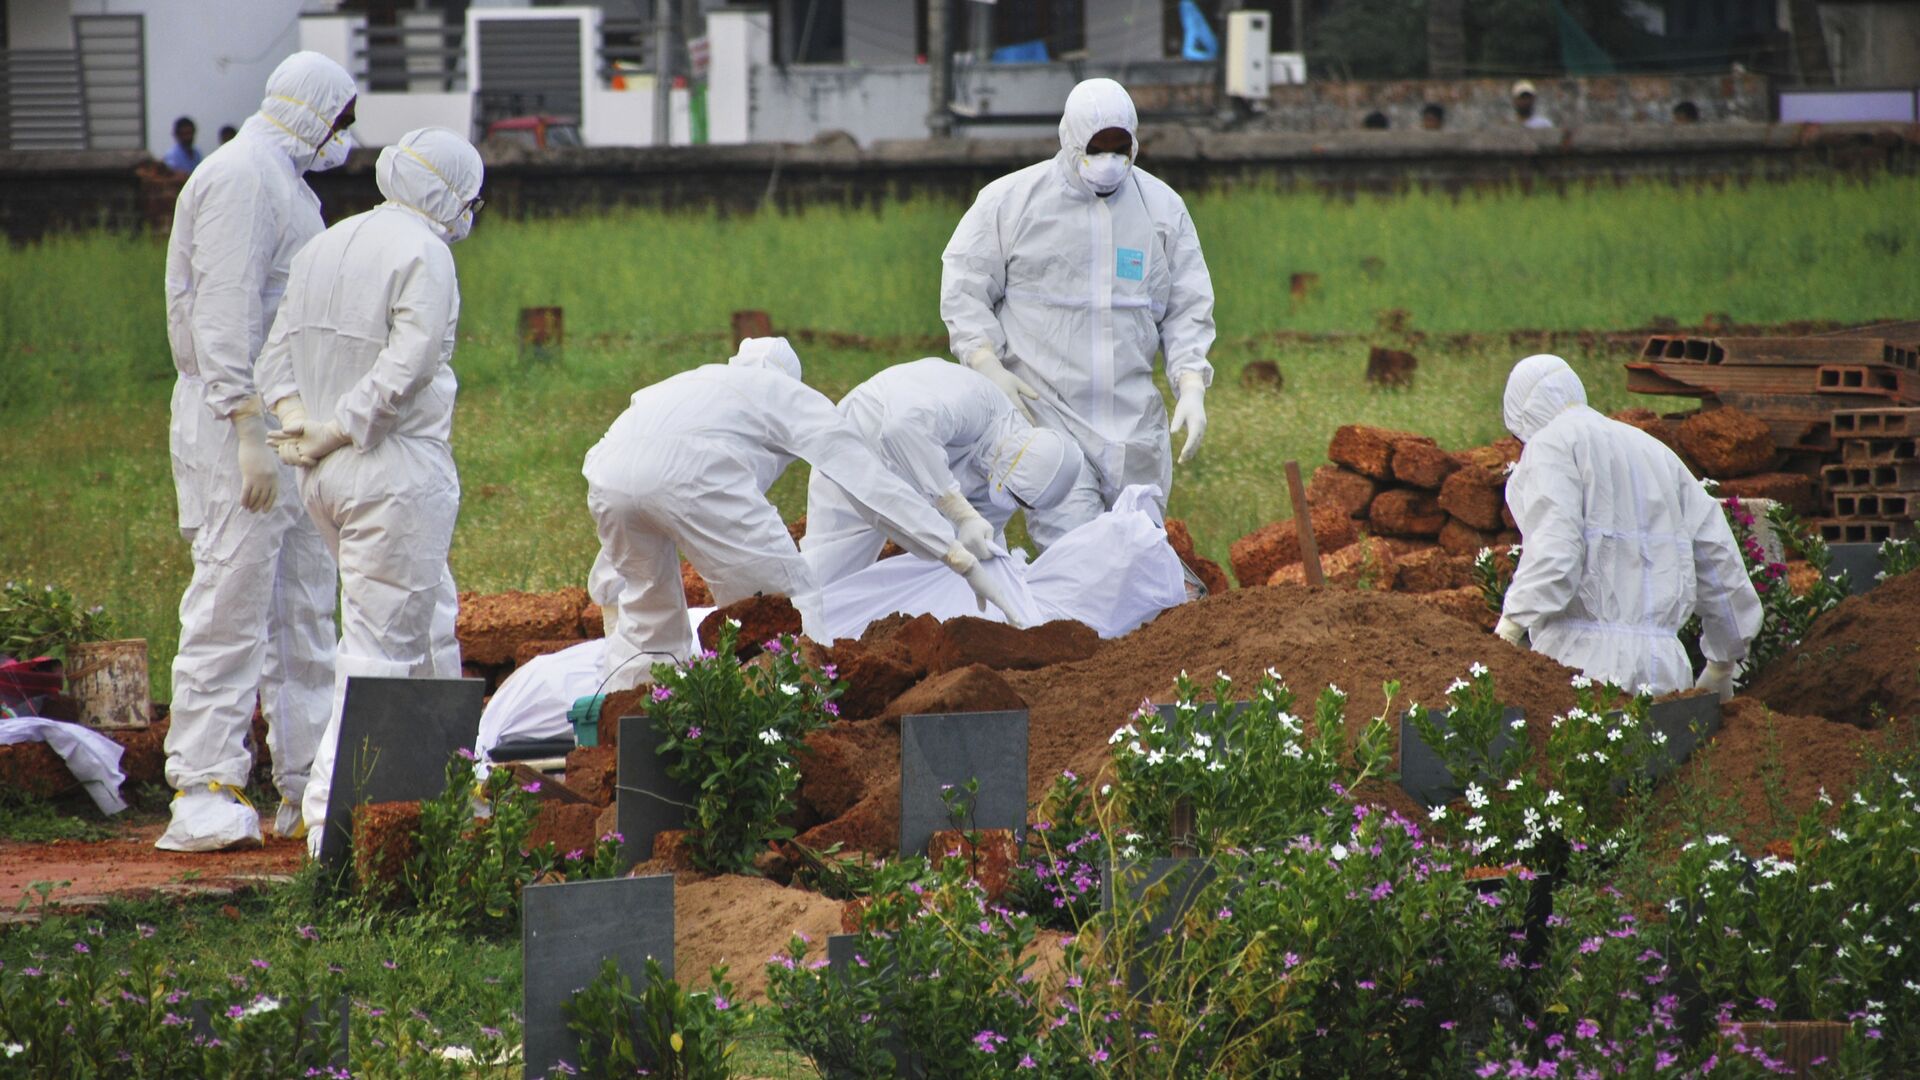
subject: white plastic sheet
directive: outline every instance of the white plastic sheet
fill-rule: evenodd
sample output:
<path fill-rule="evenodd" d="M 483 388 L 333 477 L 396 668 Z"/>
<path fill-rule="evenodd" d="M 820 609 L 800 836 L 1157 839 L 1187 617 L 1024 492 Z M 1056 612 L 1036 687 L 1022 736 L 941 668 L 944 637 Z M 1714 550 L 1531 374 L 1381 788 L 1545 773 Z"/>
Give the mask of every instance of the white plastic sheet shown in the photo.
<path fill-rule="evenodd" d="M 0 717 L 0 745 L 28 742 L 43 741 L 61 757 L 103 814 L 117 814 L 127 807 L 118 793 L 126 777 L 119 766 L 124 751 L 121 745 L 97 731 L 77 724 L 35 717 Z"/>
<path fill-rule="evenodd" d="M 493 747 L 505 742 L 571 738 L 573 731 L 567 715 L 574 701 L 600 691 L 599 667 L 607 645 L 604 638 L 587 641 L 558 652 L 537 657 L 516 669 L 498 688 L 483 711 L 474 748 L 477 756 L 485 759 Z M 689 609 L 689 620 L 696 633 L 700 623 L 715 608 L 701 607 Z"/>
<path fill-rule="evenodd" d="M 1168 542 L 1157 509 L 1157 488 L 1140 485 L 1127 488 L 1109 511 L 1064 536 L 1030 565 L 1016 555 L 985 564 L 1001 579 L 1019 618 L 1030 625 L 1064 618 L 1084 622 L 1104 638 L 1121 636 L 1187 598 L 1181 561 Z M 967 615 L 1006 622 L 1004 614 L 990 606 L 984 614 L 964 581 L 940 564 L 910 556 L 896 556 L 841 580 L 822 592 L 823 619 L 828 640 L 858 637 L 870 623 L 891 613 L 930 614 L 942 620 Z"/>

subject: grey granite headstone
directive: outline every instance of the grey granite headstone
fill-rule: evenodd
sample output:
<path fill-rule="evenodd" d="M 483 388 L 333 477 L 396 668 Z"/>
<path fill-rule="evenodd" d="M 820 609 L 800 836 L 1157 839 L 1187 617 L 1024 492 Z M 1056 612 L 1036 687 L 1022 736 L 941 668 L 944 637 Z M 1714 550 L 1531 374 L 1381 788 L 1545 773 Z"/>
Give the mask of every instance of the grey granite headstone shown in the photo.
<path fill-rule="evenodd" d="M 1017 839 L 1023 839 L 1027 819 L 1028 711 L 1008 711 L 905 716 L 901 726 L 900 854 L 906 858 L 925 854 L 932 833 L 949 828 L 1013 830 Z M 942 796 L 944 787 L 959 788 L 971 781 L 978 781 L 978 795 L 966 816 L 956 825 Z"/>
<path fill-rule="evenodd" d="M 664 830 L 687 829 L 690 806 L 697 793 L 685 784 L 671 778 L 657 749 L 661 738 L 645 715 L 620 718 L 617 757 L 616 806 L 616 827 L 623 837 L 621 860 L 627 866 L 652 858 L 655 835 Z"/>
<path fill-rule="evenodd" d="M 1830 560 L 1828 574 L 1847 572 L 1849 595 L 1857 595 L 1867 592 L 1878 584 L 1878 576 L 1882 568 L 1878 544 L 1862 543 L 1837 543 L 1828 545 Z"/>
<path fill-rule="evenodd" d="M 604 961 L 612 957 L 638 994 L 646 983 L 646 959 L 655 959 L 666 977 L 673 977 L 674 917 L 673 878 L 672 874 L 530 886 L 522 890 L 524 1075 L 529 1078 L 541 1077 L 559 1061 L 576 1059 L 578 1042 L 568 1028 L 564 1008 L 573 994 L 587 987 L 599 974 Z"/>
<path fill-rule="evenodd" d="M 1136 940 L 1140 951 L 1151 949 L 1184 920 L 1198 898 L 1217 876 L 1217 868 L 1209 859 L 1188 857 L 1154 858 L 1144 864 L 1111 861 L 1105 866 L 1101 884 L 1103 909 L 1114 909 L 1118 888 L 1124 888 L 1129 899 L 1136 903 L 1145 903 L 1151 890 L 1162 889 L 1166 892 L 1146 909 L 1146 929 Z M 1144 991 L 1147 978 L 1137 953 L 1129 963 L 1129 986 L 1135 994 Z"/>
<path fill-rule="evenodd" d="M 459 749 L 474 747 L 483 706 L 484 679 L 395 678 L 353 676 L 347 682 L 321 853 L 322 863 L 337 868 L 348 850 L 354 808 L 367 803 L 431 799 L 443 792 L 449 760 Z"/>
<path fill-rule="evenodd" d="M 1651 780 L 1658 781 L 1682 765 L 1699 745 L 1712 737 L 1720 729 L 1722 718 L 1721 704 L 1716 694 L 1702 693 L 1653 703 L 1648 714 L 1648 724 L 1666 736 L 1665 745 L 1654 749 L 1649 771 Z"/>
<path fill-rule="evenodd" d="M 1456 782 L 1441 755 L 1424 741 L 1411 720 L 1411 711 L 1402 714 L 1400 728 L 1400 787 L 1421 806 L 1439 805 L 1463 796 L 1466 790 Z M 1489 753 L 1496 762 L 1513 745 L 1512 722 L 1522 717 L 1522 709 L 1508 706 L 1503 714 L 1503 722 L 1491 742 Z M 1438 729 L 1444 732 L 1447 724 L 1444 709 L 1428 711 Z"/>

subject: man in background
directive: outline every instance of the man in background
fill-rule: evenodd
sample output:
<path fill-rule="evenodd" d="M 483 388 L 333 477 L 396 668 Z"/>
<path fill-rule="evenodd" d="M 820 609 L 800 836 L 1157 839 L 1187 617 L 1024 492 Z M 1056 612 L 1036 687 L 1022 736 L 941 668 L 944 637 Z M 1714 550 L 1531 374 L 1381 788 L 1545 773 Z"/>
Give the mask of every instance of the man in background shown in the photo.
<path fill-rule="evenodd" d="M 162 158 L 163 165 L 175 173 L 187 176 L 205 157 L 194 145 L 198 127 L 190 117 L 183 116 L 176 119 L 173 126 L 174 144 Z"/>
<path fill-rule="evenodd" d="M 1529 80 L 1515 81 L 1511 89 L 1510 96 L 1517 122 L 1528 128 L 1554 128 L 1553 122 L 1537 110 L 1537 93 L 1535 85 Z"/>
<path fill-rule="evenodd" d="M 1444 107 L 1436 103 L 1428 103 L 1423 106 L 1420 115 L 1420 126 L 1422 130 L 1437 131 L 1444 128 L 1445 111 Z"/>

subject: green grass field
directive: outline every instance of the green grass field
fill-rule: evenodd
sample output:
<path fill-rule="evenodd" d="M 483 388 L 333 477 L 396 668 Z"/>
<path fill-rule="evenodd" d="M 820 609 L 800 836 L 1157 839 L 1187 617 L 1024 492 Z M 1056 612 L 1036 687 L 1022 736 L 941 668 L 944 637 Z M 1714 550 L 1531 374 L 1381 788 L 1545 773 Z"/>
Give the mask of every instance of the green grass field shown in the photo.
<path fill-rule="evenodd" d="M 1501 435 L 1498 402 L 1507 367 L 1539 342 L 1507 331 L 1626 329 L 1666 317 L 1690 325 L 1717 314 L 1745 323 L 1914 317 L 1920 296 L 1895 259 L 1920 249 L 1920 179 L 1860 183 L 1813 180 L 1740 188 L 1606 187 L 1560 195 L 1486 194 L 1328 200 L 1316 195 L 1244 191 L 1196 198 L 1191 206 L 1215 279 L 1220 337 L 1206 451 L 1176 473 L 1172 507 L 1216 559 L 1238 535 L 1285 513 L 1281 462 L 1315 466 L 1337 424 L 1360 421 L 1419 429 L 1456 448 Z M 578 464 L 635 388 L 686 367 L 726 357 L 729 312 L 758 307 L 795 338 L 812 385 L 835 397 L 887 364 L 944 351 L 937 306 L 938 257 L 961 208 L 913 201 L 876 211 L 815 210 L 784 216 L 630 214 L 527 222 L 488 220 L 457 251 L 464 295 L 455 445 L 465 497 L 452 560 L 462 588 L 484 591 L 581 584 L 596 548 Z M 97 234 L 0 252 L 0 577 L 65 582 L 86 602 L 107 604 L 130 634 L 149 638 L 156 695 L 165 697 L 189 555 L 177 532 L 166 440 L 170 383 L 162 298 L 163 242 Z M 1559 343 L 1603 409 L 1626 405 L 1617 348 L 1567 335 Z M 513 338 L 519 308 L 564 305 L 570 344 L 557 362 L 522 361 Z M 1411 347 L 1422 358 L 1418 382 L 1410 391 L 1374 392 L 1362 378 L 1369 343 Z M 1242 391 L 1238 371 L 1253 359 L 1278 360 L 1287 382 L 1281 393 Z M 792 470 L 773 494 L 789 518 L 804 512 L 804 469 Z M 1292 272 L 1320 274 L 1319 288 L 1303 303 L 1288 294 Z M 1417 336 L 1381 329 L 1396 308 Z"/>

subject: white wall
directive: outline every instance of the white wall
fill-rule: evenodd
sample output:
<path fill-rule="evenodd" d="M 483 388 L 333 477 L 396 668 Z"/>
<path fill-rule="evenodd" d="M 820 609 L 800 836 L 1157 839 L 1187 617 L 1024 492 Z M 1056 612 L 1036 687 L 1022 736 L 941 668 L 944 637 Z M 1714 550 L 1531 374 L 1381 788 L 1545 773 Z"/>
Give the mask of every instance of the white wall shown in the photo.
<path fill-rule="evenodd" d="M 472 130 L 471 96 L 464 92 L 401 93 L 397 92 L 363 93 L 358 98 L 353 136 L 360 146 L 381 147 L 395 143 L 407 132 L 424 127 L 444 127 L 471 140 L 478 136 Z"/>
<path fill-rule="evenodd" d="M 158 157 L 172 144 L 171 128 L 176 116 L 187 115 L 196 121 L 200 151 L 209 152 L 218 145 L 217 130 L 226 123 L 237 127 L 259 107 L 266 79 L 278 63 L 298 49 L 300 0 L 71 0 L 72 14 L 142 14 L 144 19 L 147 102 L 147 147 Z M 8 4 L 11 9 L 65 6 L 38 0 Z"/>
<path fill-rule="evenodd" d="M 709 142 L 716 144 L 739 144 L 751 141 L 751 127 L 753 71 L 768 64 L 771 56 L 770 16 L 765 11 L 737 11 L 719 10 L 708 13 L 708 32 L 711 65 L 707 93 Z"/>

